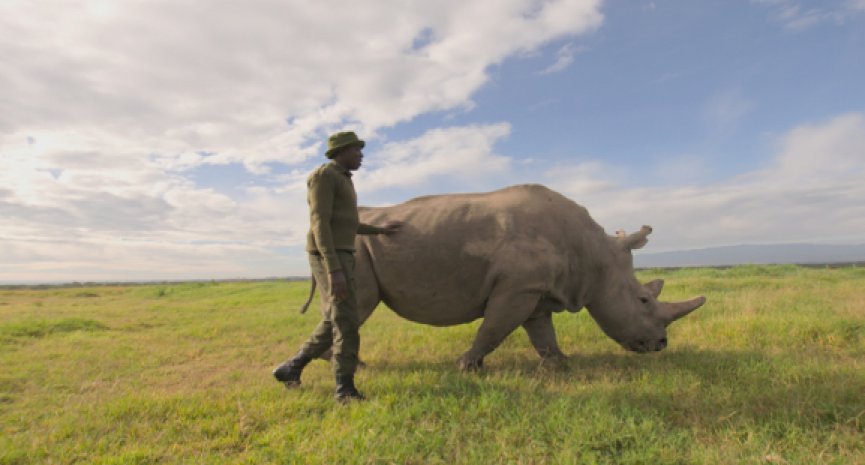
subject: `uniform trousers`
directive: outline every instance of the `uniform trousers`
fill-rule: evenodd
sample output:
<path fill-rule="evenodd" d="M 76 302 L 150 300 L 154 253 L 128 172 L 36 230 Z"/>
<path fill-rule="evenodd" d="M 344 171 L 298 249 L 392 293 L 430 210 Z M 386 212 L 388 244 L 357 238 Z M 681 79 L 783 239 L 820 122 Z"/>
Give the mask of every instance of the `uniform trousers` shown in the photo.
<path fill-rule="evenodd" d="M 322 319 L 302 348 L 302 352 L 312 358 L 317 358 L 332 347 L 333 351 L 333 367 L 336 376 L 351 376 L 355 373 L 358 363 L 358 355 L 360 342 L 354 273 L 355 269 L 355 259 L 352 251 L 338 250 L 337 254 L 347 283 L 348 295 L 345 299 L 335 300 L 331 294 L 329 277 L 325 265 L 325 258 L 318 254 L 309 254 L 310 267 L 314 278 L 318 284 L 321 296 Z"/>

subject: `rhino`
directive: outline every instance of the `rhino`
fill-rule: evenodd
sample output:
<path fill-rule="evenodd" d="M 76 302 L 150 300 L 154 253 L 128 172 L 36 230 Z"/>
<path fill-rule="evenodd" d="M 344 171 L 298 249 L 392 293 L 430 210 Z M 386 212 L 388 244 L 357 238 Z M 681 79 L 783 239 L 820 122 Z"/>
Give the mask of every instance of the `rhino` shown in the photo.
<path fill-rule="evenodd" d="M 634 275 L 632 251 L 644 246 L 652 229 L 647 225 L 631 235 L 619 230 L 615 236 L 608 235 L 583 207 L 545 186 L 533 184 L 511 186 L 494 192 L 422 196 L 390 207 L 359 207 L 361 221 L 368 224 L 384 224 L 390 221 L 403 221 L 401 232 L 391 235 L 358 235 L 356 241 L 356 283 L 359 320 L 362 325 L 381 301 L 400 316 L 411 321 L 436 326 L 459 325 L 483 318 L 471 348 L 458 358 L 458 366 L 465 371 L 482 368 L 484 358 L 521 325 L 542 360 L 562 361 L 566 359 L 557 342 L 551 314 L 567 310 L 575 313 L 585 307 L 604 333 L 628 350 L 641 353 L 663 350 L 667 345 L 666 326 L 705 304 L 703 295 L 683 302 L 662 302 L 657 299 L 665 282 L 659 279 L 641 285 Z M 309 306 L 316 288 L 314 283 L 303 311 Z M 322 305 L 328 305 L 328 296 L 321 292 Z"/>

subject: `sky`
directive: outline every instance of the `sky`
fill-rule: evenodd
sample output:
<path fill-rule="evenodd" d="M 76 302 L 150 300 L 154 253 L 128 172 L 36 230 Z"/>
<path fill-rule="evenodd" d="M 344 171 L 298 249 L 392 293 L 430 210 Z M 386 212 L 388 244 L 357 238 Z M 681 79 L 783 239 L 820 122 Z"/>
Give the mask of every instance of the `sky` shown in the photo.
<path fill-rule="evenodd" d="M 654 226 L 646 253 L 726 245 L 784 243 L 865 243 L 865 0 L 626 0 L 381 0 L 374 2 L 323 0 L 0 0 L 0 283 L 258 278 L 309 275 L 304 245 L 309 222 L 304 179 L 323 162 L 328 134 L 353 129 L 366 141 L 364 164 L 354 177 L 361 205 L 393 205 L 424 194 L 489 191 L 520 183 L 542 183 L 584 206 L 608 232 Z"/>

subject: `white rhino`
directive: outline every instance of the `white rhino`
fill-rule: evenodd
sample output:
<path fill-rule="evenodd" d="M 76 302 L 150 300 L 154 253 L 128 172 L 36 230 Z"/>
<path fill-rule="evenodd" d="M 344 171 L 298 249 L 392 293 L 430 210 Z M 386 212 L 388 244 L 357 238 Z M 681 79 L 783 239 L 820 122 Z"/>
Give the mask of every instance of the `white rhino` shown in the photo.
<path fill-rule="evenodd" d="M 585 307 L 606 334 L 627 349 L 642 353 L 661 350 L 667 345 L 666 326 L 704 304 L 705 297 L 670 304 L 656 300 L 664 283 L 660 279 L 642 285 L 635 279 L 631 250 L 645 246 L 651 227 L 645 226 L 635 234 L 610 236 L 589 215 L 585 208 L 541 185 L 519 185 L 487 193 L 424 196 L 391 207 L 360 207 L 361 222 L 380 225 L 396 219 L 405 223 L 399 234 L 356 237 L 356 280 L 359 317 L 362 324 L 381 301 L 407 320 L 438 326 L 457 325 L 484 318 L 472 345 L 457 361 L 461 369 L 481 368 L 484 357 L 495 349 L 509 334 L 522 325 L 540 356 L 545 359 L 565 359 L 557 343 L 551 314 L 565 310 L 576 312 Z M 308 307 L 315 288 L 315 282 L 303 311 Z M 322 295 L 322 305 L 327 305 L 327 296 Z"/>

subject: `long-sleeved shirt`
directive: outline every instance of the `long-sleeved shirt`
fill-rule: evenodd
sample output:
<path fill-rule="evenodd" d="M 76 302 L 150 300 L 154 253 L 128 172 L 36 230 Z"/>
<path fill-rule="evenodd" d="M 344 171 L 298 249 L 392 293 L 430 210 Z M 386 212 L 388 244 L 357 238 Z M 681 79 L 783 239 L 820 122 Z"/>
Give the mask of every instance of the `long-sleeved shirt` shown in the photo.
<path fill-rule="evenodd" d="M 354 243 L 357 234 L 381 234 L 385 229 L 360 223 L 357 206 L 357 196 L 351 178 L 351 172 L 335 162 L 331 162 L 321 166 L 311 173 L 307 180 L 310 217 L 310 230 L 307 236 L 307 252 L 321 254 L 325 259 L 325 263 L 328 273 L 342 269 L 336 254 L 337 250 L 355 250 Z"/>

